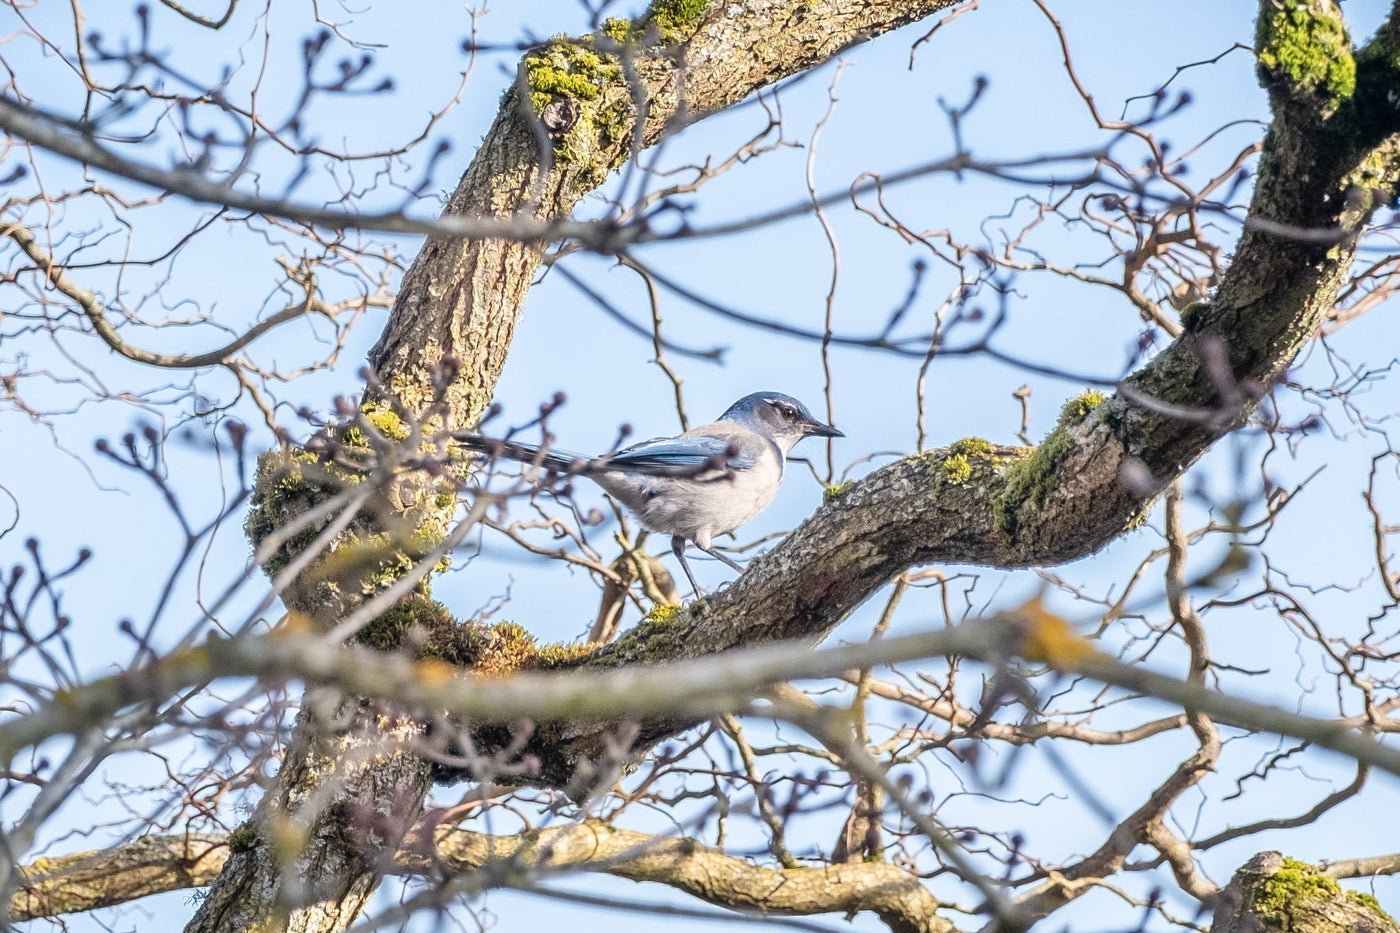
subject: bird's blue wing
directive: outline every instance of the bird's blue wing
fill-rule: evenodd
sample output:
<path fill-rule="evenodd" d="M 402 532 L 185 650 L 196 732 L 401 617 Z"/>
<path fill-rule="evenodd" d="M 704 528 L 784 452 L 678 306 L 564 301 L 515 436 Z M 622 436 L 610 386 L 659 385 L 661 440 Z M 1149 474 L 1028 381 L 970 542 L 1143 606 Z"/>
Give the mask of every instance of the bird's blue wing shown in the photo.
<path fill-rule="evenodd" d="M 639 443 L 603 459 L 609 468 L 664 475 L 700 471 L 708 464 L 722 464 L 730 469 L 743 470 L 753 467 L 758 459 L 759 452 L 750 444 L 744 444 L 731 437 L 705 436 L 683 436 L 671 438 L 659 438 Z"/>

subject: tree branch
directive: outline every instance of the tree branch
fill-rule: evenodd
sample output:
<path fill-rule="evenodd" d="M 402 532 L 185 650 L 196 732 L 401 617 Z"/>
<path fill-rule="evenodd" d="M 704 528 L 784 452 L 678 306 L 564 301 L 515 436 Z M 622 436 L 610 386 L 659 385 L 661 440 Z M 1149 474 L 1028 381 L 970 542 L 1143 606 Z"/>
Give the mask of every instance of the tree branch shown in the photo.
<path fill-rule="evenodd" d="M 944 470 L 950 451 L 938 451 L 889 464 L 849 487 L 773 549 L 755 559 L 738 582 L 667 623 L 664 631 L 641 628 L 579 663 L 587 667 L 676 660 L 767 641 L 818 641 L 884 584 L 911 567 L 932 563 L 968 563 L 1008 568 L 1056 564 L 1088 555 L 1142 522 L 1160 492 L 1220 438 L 1244 422 L 1324 321 L 1352 264 L 1357 240 L 1375 208 L 1394 195 L 1400 176 L 1400 116 L 1380 105 L 1337 114 L 1306 88 L 1289 97 L 1275 87 L 1275 120 L 1264 145 L 1249 217 L 1269 219 L 1271 226 L 1247 225 L 1213 301 L 1196 309 L 1185 332 L 1104 401 L 1086 395 L 1070 403 L 1055 430 L 1035 449 L 994 448 L 982 442 L 957 451 L 973 463 L 970 477 Z M 601 751 L 607 727 L 578 724 L 555 745 L 530 749 L 565 768 Z M 644 725 L 636 746 L 642 749 L 684 724 L 658 721 Z M 1179 418 L 1179 411 L 1203 412 L 1209 417 Z M 1324 240 L 1307 234 L 1311 231 L 1330 231 Z"/>
<path fill-rule="evenodd" d="M 894 933 L 950 933 L 954 925 L 936 915 L 940 904 L 916 876 L 885 862 L 859 862 L 820 867 L 765 867 L 686 838 L 652 836 L 593 820 L 511 836 L 490 835 L 452 826 L 438 831 L 434 850 L 426 854 L 410 846 L 397 853 L 392 873 L 437 878 L 445 870 L 478 888 L 505 886 L 525 868 L 531 878 L 566 872 L 600 872 L 634 881 L 664 884 L 726 909 L 789 916 L 874 911 Z M 19 922 L 117 905 L 155 894 L 204 886 L 211 882 L 229 857 L 229 837 L 211 834 L 185 836 L 146 836 L 124 846 L 39 861 L 22 869 L 23 887 L 11 900 L 11 917 Z M 254 838 L 239 842 L 240 851 L 266 845 Z"/>
<path fill-rule="evenodd" d="M 458 669 L 441 661 L 416 662 L 404 656 L 332 644 L 322 638 L 287 634 L 218 639 L 70 690 L 24 717 L 0 726 L 0 762 L 55 735 L 76 734 L 108 720 L 113 712 L 142 703 L 158 703 L 188 688 L 222 678 L 251 676 L 272 684 L 296 681 L 331 687 L 346 695 L 379 698 L 413 712 L 439 711 L 472 723 L 507 724 L 528 721 L 575 752 L 583 735 L 597 735 L 581 721 L 598 720 L 615 724 L 642 711 L 671 723 L 751 711 L 752 698 L 776 683 L 839 675 L 849 670 L 954 655 L 1000 667 L 1016 656 L 1047 664 L 1062 672 L 1085 676 L 1140 696 L 1155 697 L 1229 727 L 1296 737 L 1400 776 L 1400 750 L 1376 740 L 1369 719 L 1333 720 L 1305 716 L 1210 689 L 1202 684 L 1157 673 L 1098 652 L 1089 642 L 1074 636 L 1068 622 L 1031 607 L 927 632 L 813 651 L 794 651 L 792 642 L 751 647 L 664 665 L 629 664 L 609 669 L 518 673 L 508 678 L 461 677 Z M 784 706 L 775 702 L 759 707 L 764 716 L 784 718 Z M 560 752 L 545 758 L 543 767 L 564 767 Z M 545 771 L 531 783 L 552 783 L 559 774 Z"/>
<path fill-rule="evenodd" d="M 144 837 L 115 848 L 78 853 L 60 858 L 44 858 L 20 869 L 20 886 L 10 901 L 8 919 L 17 922 L 81 912 L 114 905 L 165 892 L 205 886 L 212 882 L 222 869 L 228 857 L 227 837 L 215 833 Z"/>
<path fill-rule="evenodd" d="M 894 933 L 950 933 L 954 925 L 936 915 L 939 903 L 916 876 L 885 862 L 860 862 L 814 867 L 764 867 L 685 838 L 665 838 L 617 828 L 599 821 L 547 829 L 535 841 L 522 837 L 496 837 L 453 828 L 439 837 L 437 855 L 455 871 L 466 871 L 509 860 L 523 867 L 596 870 L 635 881 L 660 883 L 681 890 L 706 902 L 731 909 L 794 916 L 838 912 L 850 914 L 867 909 L 877 914 Z"/>
<path fill-rule="evenodd" d="M 202 368 L 229 362 L 230 357 L 280 325 L 312 313 L 327 313 L 326 306 L 310 295 L 302 303 L 285 308 L 252 325 L 243 333 L 220 348 L 196 354 L 167 354 L 150 351 L 127 343 L 108 318 L 105 305 L 94 292 L 81 286 L 70 278 L 63 267 L 36 239 L 28 229 L 16 223 L 0 228 L 0 234 L 9 237 L 31 259 L 54 288 L 77 304 L 89 321 L 97 335 L 115 352 L 132 361 L 168 369 L 189 369 Z"/>

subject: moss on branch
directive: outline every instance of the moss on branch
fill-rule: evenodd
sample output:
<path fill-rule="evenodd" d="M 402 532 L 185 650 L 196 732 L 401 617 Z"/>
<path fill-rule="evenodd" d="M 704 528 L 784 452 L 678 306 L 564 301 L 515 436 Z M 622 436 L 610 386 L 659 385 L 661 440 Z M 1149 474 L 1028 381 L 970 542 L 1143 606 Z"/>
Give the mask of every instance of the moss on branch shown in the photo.
<path fill-rule="evenodd" d="M 559 36 L 525 54 L 522 62 L 533 108 L 539 114 L 556 98 L 569 98 L 581 101 L 597 100 L 607 86 L 622 81 L 622 69 L 615 55 L 601 53 L 594 48 L 591 37 L 574 38 Z"/>
<path fill-rule="evenodd" d="M 1372 895 L 1343 889 L 1336 880 L 1322 873 L 1317 867 L 1286 856 L 1278 869 L 1260 881 L 1254 889 L 1253 910 L 1267 925 L 1269 929 L 1289 930 L 1306 928 L 1306 923 L 1295 922 L 1300 911 L 1308 910 L 1318 903 L 1342 899 L 1351 905 L 1367 910 L 1386 923 L 1394 922 Z"/>
<path fill-rule="evenodd" d="M 590 653 L 596 646 L 585 644 L 539 644 L 531 634 L 517 623 L 504 621 L 488 625 L 471 620 L 458 621 L 438 602 L 422 596 L 413 596 L 402 601 L 362 628 L 355 639 L 362 644 L 379 651 L 408 651 L 417 660 L 442 662 L 484 676 L 500 676 L 524 670 L 546 670 L 564 665 Z"/>
<path fill-rule="evenodd" d="M 1007 534 L 1015 534 L 1021 508 L 1028 502 L 1038 506 L 1044 505 L 1049 492 L 1059 480 L 1058 468 L 1075 445 L 1074 430 L 1108 399 L 1100 390 L 1089 390 L 1065 402 L 1056 427 L 1028 455 L 1007 468 L 1004 487 L 992 503 L 994 522 L 998 529 Z"/>
<path fill-rule="evenodd" d="M 973 478 L 975 470 L 978 466 L 991 468 L 997 465 L 994 445 L 981 437 L 968 437 L 956 441 L 943 452 L 935 454 L 942 458 L 938 479 L 951 485 L 963 485 Z"/>
<path fill-rule="evenodd" d="M 656 29 L 663 44 L 673 45 L 686 41 L 709 8 L 709 0 L 653 0 L 642 20 L 643 28 L 651 27 Z"/>
<path fill-rule="evenodd" d="M 1350 39 L 1340 9 L 1328 0 L 1278 0 L 1271 8 L 1267 5 L 1256 22 L 1256 49 L 1260 79 L 1264 86 L 1290 98 L 1313 97 L 1332 110 L 1351 98 L 1356 88 L 1356 67 Z"/>
<path fill-rule="evenodd" d="M 385 487 L 359 506 L 354 516 L 336 533 L 306 571 L 283 594 L 288 607 L 329 619 L 360 599 L 375 594 L 408 574 L 445 539 L 458 502 L 451 476 L 429 477 L 416 470 L 381 478 L 373 476 L 383 457 L 410 436 L 410 429 L 389 405 L 367 402 L 357 422 L 323 432 L 308 448 L 277 448 L 261 455 L 244 530 L 255 550 L 290 523 L 370 480 Z M 330 510 L 281 543 L 262 563 L 268 576 L 276 576 L 316 541 L 339 513 Z M 435 569 L 446 569 L 447 557 Z M 418 587 L 426 593 L 426 578 Z"/>

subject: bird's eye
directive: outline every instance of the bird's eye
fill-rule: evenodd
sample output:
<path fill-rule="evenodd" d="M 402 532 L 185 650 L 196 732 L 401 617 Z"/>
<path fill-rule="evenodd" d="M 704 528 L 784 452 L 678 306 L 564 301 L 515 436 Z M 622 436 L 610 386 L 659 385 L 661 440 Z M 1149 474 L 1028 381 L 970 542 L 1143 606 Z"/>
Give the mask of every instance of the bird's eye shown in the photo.
<path fill-rule="evenodd" d="M 779 411 L 784 420 L 791 421 L 796 418 L 796 410 L 790 406 L 780 406 Z"/>

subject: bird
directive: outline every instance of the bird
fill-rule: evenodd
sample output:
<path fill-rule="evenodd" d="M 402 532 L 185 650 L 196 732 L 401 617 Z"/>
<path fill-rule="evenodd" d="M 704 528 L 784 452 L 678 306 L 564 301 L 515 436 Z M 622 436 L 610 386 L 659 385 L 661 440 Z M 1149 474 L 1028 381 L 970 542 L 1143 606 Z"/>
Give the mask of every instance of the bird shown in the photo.
<path fill-rule="evenodd" d="M 713 422 L 672 437 L 655 437 L 602 456 L 590 457 L 562 449 L 491 438 L 470 431 L 453 434 L 461 445 L 493 458 L 504 457 L 562 474 L 586 476 L 634 513 L 646 528 L 671 537 L 671 547 L 697 596 L 702 592 L 685 558 L 686 541 L 741 573 L 745 568 L 712 547 L 715 536 L 733 531 L 766 509 L 778 492 L 789 450 L 804 437 L 845 437 L 840 430 L 815 418 L 799 400 L 777 391 L 762 391 L 741 397 Z"/>

